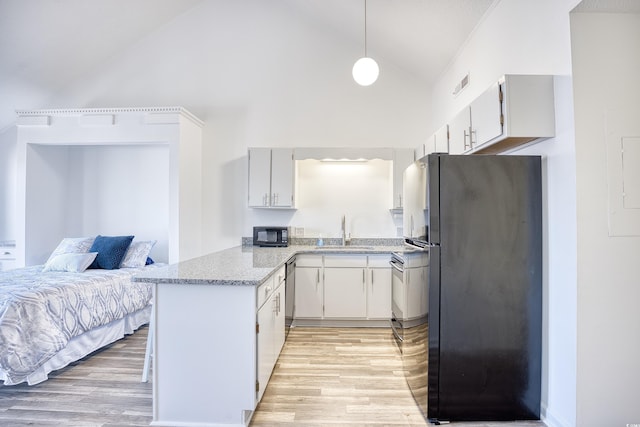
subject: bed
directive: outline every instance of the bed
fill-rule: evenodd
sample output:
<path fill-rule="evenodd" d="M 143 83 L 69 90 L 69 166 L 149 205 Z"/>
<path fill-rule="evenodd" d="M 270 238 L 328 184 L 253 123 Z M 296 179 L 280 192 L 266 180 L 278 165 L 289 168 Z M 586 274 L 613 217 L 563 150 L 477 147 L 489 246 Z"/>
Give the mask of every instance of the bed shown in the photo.
<path fill-rule="evenodd" d="M 106 269 L 98 265 L 88 268 L 88 258 L 96 259 L 97 252 L 89 252 L 83 265 L 70 267 L 68 262 L 51 270 L 51 260 L 78 258 L 87 253 L 88 245 L 73 248 L 78 254 L 65 253 L 64 239 L 45 264 L 18 269 L 0 273 L 0 379 L 6 386 L 26 382 L 31 385 L 47 380 L 49 372 L 62 368 L 104 346 L 132 333 L 150 320 L 152 290 L 149 284 L 130 281 L 132 276 L 146 269 L 157 268 L 158 264 L 127 267 L 118 267 Z"/>

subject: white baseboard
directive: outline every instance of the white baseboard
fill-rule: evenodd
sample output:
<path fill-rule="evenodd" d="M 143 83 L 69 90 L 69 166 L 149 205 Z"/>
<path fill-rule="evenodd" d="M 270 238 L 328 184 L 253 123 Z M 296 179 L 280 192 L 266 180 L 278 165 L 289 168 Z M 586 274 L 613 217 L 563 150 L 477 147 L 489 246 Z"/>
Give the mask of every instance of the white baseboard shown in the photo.
<path fill-rule="evenodd" d="M 543 403 L 541 406 L 541 420 L 545 423 L 547 427 L 575 427 L 575 425 L 564 419 L 553 414 L 553 412 L 548 410 L 547 406 Z"/>

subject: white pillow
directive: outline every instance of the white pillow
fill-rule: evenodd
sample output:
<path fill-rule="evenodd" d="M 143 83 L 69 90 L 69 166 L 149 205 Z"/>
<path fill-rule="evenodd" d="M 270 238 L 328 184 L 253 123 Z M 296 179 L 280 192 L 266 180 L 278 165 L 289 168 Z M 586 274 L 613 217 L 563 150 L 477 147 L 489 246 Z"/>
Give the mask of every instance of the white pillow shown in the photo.
<path fill-rule="evenodd" d="M 83 272 L 87 269 L 97 256 L 98 252 L 91 252 L 87 253 L 66 253 L 53 256 L 52 259 L 48 260 L 43 269 L 43 272 L 50 271 Z"/>
<path fill-rule="evenodd" d="M 146 261 L 149 254 L 156 242 L 156 240 L 151 241 L 146 241 L 132 242 L 127 251 L 120 265 L 120 268 L 129 268 L 142 267 L 146 265 Z"/>
<path fill-rule="evenodd" d="M 55 256 L 62 254 L 71 253 L 87 253 L 91 247 L 96 236 L 92 237 L 68 238 L 61 239 L 62 240 L 51 254 L 47 261 L 48 264 Z"/>

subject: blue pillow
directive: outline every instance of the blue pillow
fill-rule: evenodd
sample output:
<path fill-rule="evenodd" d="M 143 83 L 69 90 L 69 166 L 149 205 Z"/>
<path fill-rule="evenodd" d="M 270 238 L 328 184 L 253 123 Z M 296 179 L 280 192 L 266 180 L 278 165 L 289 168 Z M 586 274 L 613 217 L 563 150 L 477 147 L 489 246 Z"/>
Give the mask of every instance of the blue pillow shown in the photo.
<path fill-rule="evenodd" d="M 98 235 L 95 239 L 89 251 L 90 252 L 97 252 L 98 254 L 93 262 L 89 267 L 91 269 L 105 269 L 109 270 L 118 269 L 134 237 L 135 236 L 104 236 Z"/>

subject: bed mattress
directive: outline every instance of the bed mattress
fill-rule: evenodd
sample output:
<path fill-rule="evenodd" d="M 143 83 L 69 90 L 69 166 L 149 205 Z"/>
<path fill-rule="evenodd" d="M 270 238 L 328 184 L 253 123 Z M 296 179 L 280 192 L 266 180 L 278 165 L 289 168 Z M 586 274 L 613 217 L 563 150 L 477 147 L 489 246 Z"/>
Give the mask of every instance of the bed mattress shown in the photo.
<path fill-rule="evenodd" d="M 6 386 L 23 382 L 34 372 L 60 351 L 74 338 L 124 318 L 130 314 L 139 312 L 149 305 L 153 293 L 150 284 L 130 281 L 131 277 L 146 268 L 155 268 L 152 266 L 111 270 L 87 270 L 82 273 L 58 272 L 42 272 L 42 266 L 34 266 L 0 273 L 0 378 Z"/>

